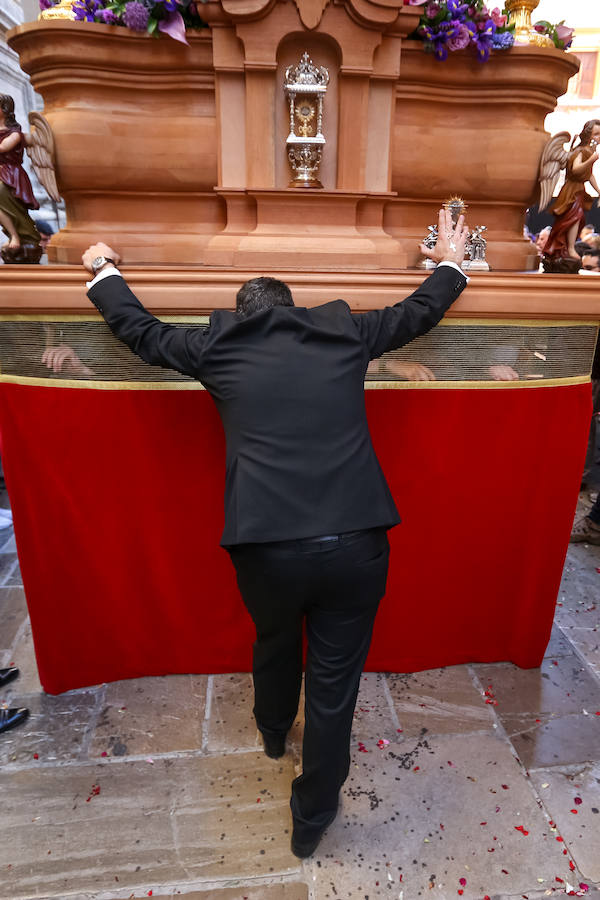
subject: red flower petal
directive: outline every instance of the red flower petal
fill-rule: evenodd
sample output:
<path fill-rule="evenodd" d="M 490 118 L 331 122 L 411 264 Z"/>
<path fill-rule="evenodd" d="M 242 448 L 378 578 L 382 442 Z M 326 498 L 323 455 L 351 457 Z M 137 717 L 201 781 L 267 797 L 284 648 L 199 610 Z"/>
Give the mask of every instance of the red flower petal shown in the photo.
<path fill-rule="evenodd" d="M 529 834 L 529 831 L 525 830 L 525 828 L 521 825 L 519 826 L 514 826 L 517 831 L 521 832 L 525 836 Z"/>
<path fill-rule="evenodd" d="M 467 882 L 465 878 L 464 877 L 459 879 L 459 882 L 463 887 L 466 886 Z"/>
<path fill-rule="evenodd" d="M 575 866 L 573 862 L 574 861 L 569 860 L 569 867 L 571 871 L 575 871 Z"/>
<path fill-rule="evenodd" d="M 581 797 L 578 796 L 574 798 L 574 801 L 576 805 L 581 805 L 582 803 L 583 802 Z"/>

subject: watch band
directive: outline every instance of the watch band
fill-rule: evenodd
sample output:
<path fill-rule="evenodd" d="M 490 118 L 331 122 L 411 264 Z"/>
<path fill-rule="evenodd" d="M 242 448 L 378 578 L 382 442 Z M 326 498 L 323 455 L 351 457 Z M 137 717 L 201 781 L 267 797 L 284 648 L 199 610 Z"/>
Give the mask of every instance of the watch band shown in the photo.
<path fill-rule="evenodd" d="M 95 258 L 92 262 L 92 273 L 95 277 L 106 265 L 112 265 L 116 267 L 116 263 L 112 258 L 101 256 Z"/>

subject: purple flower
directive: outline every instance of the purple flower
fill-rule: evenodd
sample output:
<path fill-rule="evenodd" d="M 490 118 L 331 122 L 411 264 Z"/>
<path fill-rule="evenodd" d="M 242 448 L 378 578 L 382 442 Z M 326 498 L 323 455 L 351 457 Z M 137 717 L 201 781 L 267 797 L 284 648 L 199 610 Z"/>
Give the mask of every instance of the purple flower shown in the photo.
<path fill-rule="evenodd" d="M 149 15 L 147 8 L 141 3 L 136 0 L 132 0 L 126 4 L 123 19 L 125 25 L 132 30 L 142 32 L 147 30 Z"/>
<path fill-rule="evenodd" d="M 96 12 L 100 6 L 99 0 L 79 0 L 72 6 L 75 13 L 75 20 L 80 21 L 85 21 L 94 22 Z"/>
<path fill-rule="evenodd" d="M 483 30 L 476 29 L 469 32 L 473 43 L 475 45 L 480 62 L 485 62 L 489 57 L 496 28 L 492 20 L 490 19 L 485 24 Z"/>
<path fill-rule="evenodd" d="M 556 26 L 556 36 L 559 42 L 561 42 L 564 49 L 570 47 L 572 42 L 574 33 L 574 29 L 566 26 L 562 22 Z"/>
<path fill-rule="evenodd" d="M 118 25 L 120 21 L 118 15 L 111 10 L 113 9 L 103 9 L 101 13 L 96 16 L 96 21 L 104 22 L 105 25 Z"/>
<path fill-rule="evenodd" d="M 439 61 L 445 60 L 448 55 L 448 41 L 452 38 L 456 36 L 460 27 L 460 22 L 457 21 L 441 22 L 438 26 L 424 26 L 424 33 L 426 40 L 430 42 L 434 54 Z"/>
<path fill-rule="evenodd" d="M 466 48 L 471 40 L 469 30 L 466 25 L 461 23 L 458 27 L 455 35 L 450 38 L 447 43 L 448 49 L 452 52 Z"/>
<path fill-rule="evenodd" d="M 514 36 L 512 32 L 508 31 L 506 32 L 498 33 L 494 34 L 492 41 L 492 47 L 495 49 L 508 49 L 514 45 Z"/>
<path fill-rule="evenodd" d="M 425 14 L 428 18 L 432 19 L 436 17 L 440 10 L 440 5 L 436 2 L 430 2 L 425 9 Z"/>
<path fill-rule="evenodd" d="M 178 5 L 177 0 L 163 0 L 164 6 L 165 11 L 170 13 L 178 11 Z"/>
<path fill-rule="evenodd" d="M 53 0 L 39 0 L 39 7 L 41 11 L 51 8 L 54 4 Z"/>
<path fill-rule="evenodd" d="M 96 17 L 97 21 L 100 21 L 105 24 L 114 25 L 119 23 L 119 18 L 112 10 L 108 9 L 102 9 Z"/>
<path fill-rule="evenodd" d="M 447 0 L 447 8 L 452 16 L 458 16 L 462 18 L 464 13 L 467 9 L 467 4 L 460 3 L 460 0 Z"/>
<path fill-rule="evenodd" d="M 188 43 L 185 34 L 185 24 L 182 15 L 178 10 L 169 13 L 165 19 L 161 19 L 158 24 L 158 29 L 162 32 L 169 34 L 170 37 L 187 45 Z"/>

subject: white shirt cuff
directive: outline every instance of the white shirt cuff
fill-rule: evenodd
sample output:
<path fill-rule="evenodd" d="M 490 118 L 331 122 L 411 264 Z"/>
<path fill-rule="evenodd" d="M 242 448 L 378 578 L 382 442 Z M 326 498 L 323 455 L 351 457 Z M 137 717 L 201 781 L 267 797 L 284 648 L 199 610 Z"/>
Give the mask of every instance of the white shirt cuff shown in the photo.
<path fill-rule="evenodd" d="M 112 275 L 117 275 L 122 277 L 120 271 L 116 267 L 112 266 L 108 266 L 103 269 L 90 281 L 86 282 L 86 287 L 88 290 L 102 279 Z"/>
<path fill-rule="evenodd" d="M 465 278 L 468 284 L 469 278 L 458 264 L 450 260 L 444 260 L 437 264 L 437 267 L 442 266 L 448 266 L 452 267 L 461 273 Z"/>

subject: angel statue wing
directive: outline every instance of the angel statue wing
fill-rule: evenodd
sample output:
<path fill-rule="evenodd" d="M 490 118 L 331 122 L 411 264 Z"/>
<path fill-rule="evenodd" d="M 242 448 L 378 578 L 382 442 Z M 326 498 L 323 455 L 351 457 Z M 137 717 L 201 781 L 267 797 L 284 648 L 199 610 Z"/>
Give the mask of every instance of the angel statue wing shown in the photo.
<path fill-rule="evenodd" d="M 47 120 L 40 113 L 33 111 L 29 113 L 29 121 L 32 131 L 25 136 L 27 152 L 37 176 L 40 182 L 52 200 L 58 202 L 61 198 L 57 187 L 54 164 L 55 153 L 54 148 L 54 140 L 51 128 Z"/>
<path fill-rule="evenodd" d="M 540 161 L 539 180 L 540 190 L 539 211 L 545 210 L 552 198 L 561 170 L 565 168 L 568 158 L 568 152 L 564 148 L 564 144 L 572 139 L 568 132 L 563 131 L 551 137 L 545 147 Z"/>

